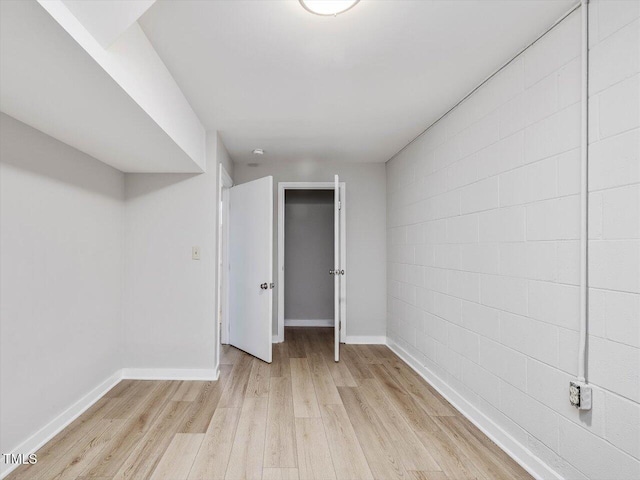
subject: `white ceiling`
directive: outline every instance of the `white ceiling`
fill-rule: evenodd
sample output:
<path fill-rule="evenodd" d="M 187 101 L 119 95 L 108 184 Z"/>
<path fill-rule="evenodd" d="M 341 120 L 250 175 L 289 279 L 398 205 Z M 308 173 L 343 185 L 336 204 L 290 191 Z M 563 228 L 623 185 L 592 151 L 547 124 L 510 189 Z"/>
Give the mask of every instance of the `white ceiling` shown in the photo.
<path fill-rule="evenodd" d="M 139 19 L 139 23 L 207 129 L 218 129 L 233 159 L 240 162 L 257 161 L 250 151 L 258 146 L 268 152 L 259 161 L 301 159 L 384 162 L 482 80 L 552 24 L 574 4 L 575 0 L 448 0 L 444 1 L 392 0 L 363 0 L 348 12 L 335 18 L 311 15 L 294 0 L 236 0 L 198 1 L 158 1 Z"/>

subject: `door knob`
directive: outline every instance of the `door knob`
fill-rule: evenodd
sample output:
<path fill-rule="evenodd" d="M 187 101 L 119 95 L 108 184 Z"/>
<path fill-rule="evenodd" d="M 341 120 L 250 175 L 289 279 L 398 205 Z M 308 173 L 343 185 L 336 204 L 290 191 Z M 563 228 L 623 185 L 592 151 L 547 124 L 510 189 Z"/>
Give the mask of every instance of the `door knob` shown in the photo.
<path fill-rule="evenodd" d="M 335 270 L 331 269 L 333 270 L 329 270 L 329 274 L 332 275 L 336 274 L 335 273 Z"/>
<path fill-rule="evenodd" d="M 260 283 L 260 288 L 264 290 L 268 289 L 269 288 L 268 283 L 262 283 L 261 285 Z"/>

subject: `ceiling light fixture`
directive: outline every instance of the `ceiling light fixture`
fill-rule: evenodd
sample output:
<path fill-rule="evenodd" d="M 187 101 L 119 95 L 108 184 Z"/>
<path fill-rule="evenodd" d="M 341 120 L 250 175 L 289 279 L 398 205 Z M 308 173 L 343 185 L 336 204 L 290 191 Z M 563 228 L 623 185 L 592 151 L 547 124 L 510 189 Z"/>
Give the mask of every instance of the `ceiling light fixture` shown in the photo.
<path fill-rule="evenodd" d="M 299 0 L 300 4 L 308 11 L 314 14 L 325 16 L 336 16 L 354 7 L 360 0 Z"/>
<path fill-rule="evenodd" d="M 256 155 L 262 155 L 264 154 L 264 150 L 261 148 L 257 148 L 253 150 L 252 153 Z"/>

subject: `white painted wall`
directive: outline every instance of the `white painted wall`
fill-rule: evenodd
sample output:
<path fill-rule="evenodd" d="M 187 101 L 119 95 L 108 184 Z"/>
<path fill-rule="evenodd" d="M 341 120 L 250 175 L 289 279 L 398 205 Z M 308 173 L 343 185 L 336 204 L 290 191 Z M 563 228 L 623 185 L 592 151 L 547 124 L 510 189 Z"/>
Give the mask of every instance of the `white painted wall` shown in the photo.
<path fill-rule="evenodd" d="M 125 174 L 125 224 L 124 363 L 128 368 L 143 369 L 166 369 L 211 370 L 216 368 L 217 330 L 215 326 L 216 271 L 217 255 L 216 241 L 217 197 L 217 151 L 224 151 L 215 132 L 210 132 L 207 139 L 208 167 L 205 174 Z M 192 260 L 192 246 L 200 246 L 201 260 Z"/>
<path fill-rule="evenodd" d="M 341 181 L 346 183 L 346 221 L 347 255 L 346 275 L 347 287 L 347 336 L 385 336 L 386 324 L 386 266 L 385 262 L 386 250 L 385 219 L 386 203 L 385 164 L 348 164 L 336 162 L 314 162 L 310 161 L 288 162 L 269 161 L 257 167 L 250 167 L 245 164 L 236 163 L 234 177 L 235 183 L 242 183 L 269 175 L 274 176 L 274 222 L 277 222 L 277 182 L 296 181 L 317 181 L 322 182 L 333 181 L 334 175 L 339 173 Z M 277 272 L 277 223 L 274 223 L 274 273 Z M 274 335 L 277 330 L 277 302 L 274 301 Z"/>
<path fill-rule="evenodd" d="M 0 390 L 1 417 L 0 450 L 7 454 L 122 367 L 121 344 L 124 174 L 4 114 L 0 114 L 0 298 L 0 364 L 2 384 Z"/>
<path fill-rule="evenodd" d="M 568 405 L 568 382 L 577 374 L 579 299 L 579 262 L 580 16 L 576 11 L 387 165 L 388 215 L 389 337 L 419 362 L 424 372 L 453 394 L 478 409 L 474 417 L 487 426 L 487 417 L 517 442 L 524 456 L 532 454 L 565 478 L 640 479 L 640 227 L 639 116 L 640 2 L 592 1 L 591 6 L 590 261 L 590 324 L 588 377 L 594 388 L 593 411 L 580 413 Z M 542 467 L 537 471 L 544 477 L 552 475 Z"/>
<path fill-rule="evenodd" d="M 328 271 L 334 268 L 334 190 L 285 190 L 285 293 L 284 300 L 285 320 L 334 320 L 334 278 Z"/>
<path fill-rule="evenodd" d="M 576 434 L 577 446 L 562 449 L 563 456 L 595 477 L 609 475 L 618 470 L 610 464 L 621 461 L 620 467 L 629 468 L 629 457 L 620 454 L 618 449 L 635 459 L 635 477 L 640 478 L 640 372 L 640 2 L 597 0 L 591 6 L 590 65 L 590 106 L 592 114 L 590 137 L 589 201 L 591 210 L 589 239 L 590 327 L 588 376 L 596 386 L 602 404 L 590 435 L 585 429 L 576 429 L 564 419 L 560 419 L 561 440 Z M 594 450 L 602 454 L 593 456 Z"/>

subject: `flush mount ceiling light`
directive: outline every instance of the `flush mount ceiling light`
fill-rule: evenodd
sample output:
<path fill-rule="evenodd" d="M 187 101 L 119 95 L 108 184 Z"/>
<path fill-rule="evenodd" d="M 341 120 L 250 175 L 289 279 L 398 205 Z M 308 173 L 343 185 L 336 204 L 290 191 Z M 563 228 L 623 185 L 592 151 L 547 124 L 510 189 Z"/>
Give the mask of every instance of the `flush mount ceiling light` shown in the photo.
<path fill-rule="evenodd" d="M 299 0 L 300 4 L 308 11 L 314 14 L 326 16 L 334 16 L 343 13 L 356 5 L 360 0 Z"/>
<path fill-rule="evenodd" d="M 264 154 L 264 150 L 261 148 L 257 148 L 253 150 L 252 153 L 256 155 L 262 155 Z"/>

